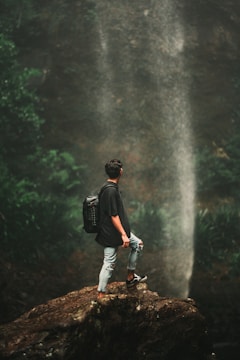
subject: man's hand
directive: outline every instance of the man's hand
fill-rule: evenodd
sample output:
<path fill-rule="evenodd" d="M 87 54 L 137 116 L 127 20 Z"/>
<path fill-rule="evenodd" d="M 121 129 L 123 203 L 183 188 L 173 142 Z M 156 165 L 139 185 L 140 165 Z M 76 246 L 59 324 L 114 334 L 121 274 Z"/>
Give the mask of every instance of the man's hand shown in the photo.
<path fill-rule="evenodd" d="M 122 247 L 125 248 L 129 247 L 130 241 L 126 234 L 122 234 L 122 239 L 123 243 Z"/>
<path fill-rule="evenodd" d="M 114 226 L 118 231 L 121 235 L 122 241 L 123 242 L 122 247 L 126 248 L 129 247 L 130 240 L 129 239 L 123 227 L 120 219 L 118 215 L 114 216 L 112 216 L 111 219 Z"/>

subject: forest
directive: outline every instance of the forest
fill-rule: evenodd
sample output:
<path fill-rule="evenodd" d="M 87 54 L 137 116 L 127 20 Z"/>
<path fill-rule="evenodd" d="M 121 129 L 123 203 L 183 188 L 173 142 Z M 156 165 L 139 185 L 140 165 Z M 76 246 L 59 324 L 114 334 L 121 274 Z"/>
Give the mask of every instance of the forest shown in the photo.
<path fill-rule="evenodd" d="M 82 218 L 82 200 L 89 192 L 98 190 L 104 180 L 104 165 L 110 156 L 123 159 L 126 174 L 122 184 L 124 196 L 132 225 L 144 239 L 146 260 L 142 259 L 143 267 L 152 273 L 151 287 L 158 290 L 158 282 L 164 289 L 164 281 L 157 270 L 159 259 L 153 260 L 155 252 L 163 254 L 169 241 L 169 224 L 179 218 L 165 207 L 176 194 L 170 184 L 175 184 L 175 173 L 169 153 L 174 152 L 174 129 L 170 131 L 164 116 L 164 105 L 172 106 L 170 93 L 174 91 L 177 83 L 188 84 L 187 95 L 191 110 L 192 155 L 195 179 L 194 208 L 194 263 L 189 295 L 197 300 L 209 320 L 215 342 L 239 343 L 240 314 L 238 304 L 240 297 L 239 283 L 240 275 L 240 200 L 239 196 L 240 154 L 240 110 L 239 106 L 240 86 L 239 50 L 240 6 L 236 1 L 201 0 L 196 3 L 177 0 L 171 1 L 174 10 L 169 17 L 170 8 L 161 19 L 166 1 L 135 1 L 53 0 L 0 0 L 0 63 L 1 67 L 0 108 L 0 274 L 1 304 L 0 323 L 12 320 L 33 306 L 71 290 L 96 283 L 97 272 L 101 259 L 100 251 L 92 238 L 84 232 Z M 158 20 L 175 22 L 175 13 L 180 13 L 183 19 L 185 46 L 180 60 L 167 61 L 165 43 L 160 39 L 164 32 Z M 89 272 L 89 261 L 95 269 Z"/>

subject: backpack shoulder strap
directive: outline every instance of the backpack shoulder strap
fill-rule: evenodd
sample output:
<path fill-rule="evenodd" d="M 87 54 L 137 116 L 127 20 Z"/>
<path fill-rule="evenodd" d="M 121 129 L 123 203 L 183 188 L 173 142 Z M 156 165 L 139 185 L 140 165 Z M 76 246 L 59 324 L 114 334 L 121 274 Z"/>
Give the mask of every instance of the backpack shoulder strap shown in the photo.
<path fill-rule="evenodd" d="M 100 199 L 100 197 L 104 191 L 106 189 L 110 187 L 114 187 L 115 189 L 115 186 L 114 185 L 109 183 L 109 184 L 104 185 L 101 189 L 98 196 L 99 196 Z"/>

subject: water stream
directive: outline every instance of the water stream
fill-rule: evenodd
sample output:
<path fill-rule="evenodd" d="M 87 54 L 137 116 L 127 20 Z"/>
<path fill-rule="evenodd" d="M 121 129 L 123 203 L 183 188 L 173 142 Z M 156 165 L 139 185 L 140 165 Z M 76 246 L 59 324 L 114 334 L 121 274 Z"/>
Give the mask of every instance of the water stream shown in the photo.
<path fill-rule="evenodd" d="M 98 90 L 97 107 L 100 122 L 109 135 L 107 140 L 103 142 L 102 148 L 114 148 L 117 156 L 126 153 L 133 154 L 146 165 L 150 156 L 160 164 L 164 174 L 160 174 L 159 167 L 159 183 L 155 179 L 155 184 L 164 201 L 159 205 L 165 209 L 165 250 L 156 255 L 164 266 L 165 288 L 165 295 L 181 297 L 187 297 L 188 295 L 194 257 L 193 235 L 194 229 L 194 170 L 192 156 L 192 145 L 193 139 L 191 127 L 191 110 L 189 102 L 189 88 L 191 79 L 187 69 L 184 53 L 184 27 L 180 10 L 176 8 L 175 0 L 159 0 L 150 2 L 145 1 L 128 4 L 124 1 L 103 2 L 97 6 L 99 49 L 97 60 L 99 75 L 102 80 Z M 147 129 L 141 127 L 141 121 L 149 116 L 149 125 Z M 124 139 L 119 142 L 118 138 L 124 128 L 125 134 Z M 144 86 L 139 87 L 140 79 L 148 78 Z M 116 32 L 118 36 L 118 46 L 116 46 Z M 124 107 L 127 107 L 128 113 L 124 114 Z M 149 139 L 147 147 L 145 139 Z M 116 17 L 116 6 L 118 17 Z M 141 60 L 143 65 L 139 66 Z"/>
<path fill-rule="evenodd" d="M 168 246 L 163 259 L 168 286 L 167 293 L 172 296 L 183 297 L 188 297 L 189 287 L 189 282 L 191 277 L 194 258 L 193 233 L 194 231 L 194 207 L 195 179 L 192 155 L 193 151 L 192 147 L 193 139 L 191 124 L 191 110 L 189 102 L 189 88 L 191 80 L 187 68 L 184 52 L 184 27 L 181 15 L 176 8 L 175 0 L 161 0 L 159 3 L 155 2 L 155 15 L 156 13 L 154 28 L 158 29 L 158 35 L 152 45 L 152 52 L 156 60 L 156 64 L 154 72 L 157 78 L 161 113 L 161 120 L 166 136 L 166 142 L 165 146 L 168 158 L 167 164 L 172 175 L 171 182 L 166 185 L 173 195 L 169 198 L 166 205 L 170 216 L 167 220 L 168 238 Z"/>

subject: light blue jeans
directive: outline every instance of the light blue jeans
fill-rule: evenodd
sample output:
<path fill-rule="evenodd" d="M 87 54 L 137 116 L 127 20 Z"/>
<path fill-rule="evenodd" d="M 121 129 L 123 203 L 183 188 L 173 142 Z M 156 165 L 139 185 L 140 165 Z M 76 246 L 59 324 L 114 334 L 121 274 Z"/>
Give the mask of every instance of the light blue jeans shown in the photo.
<path fill-rule="evenodd" d="M 105 292 L 108 282 L 111 277 L 116 264 L 118 247 L 114 248 L 115 247 L 105 247 L 104 250 L 104 258 L 102 267 L 99 276 L 98 292 Z M 140 244 L 142 244 L 142 240 L 140 239 L 132 233 L 130 235 L 129 241 L 130 240 L 129 246 L 131 250 L 129 254 L 128 261 L 127 269 L 130 270 L 134 271 L 136 268 L 137 260 L 141 251 L 142 251 L 143 246 Z"/>

